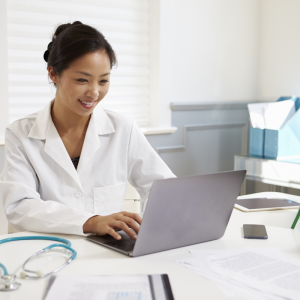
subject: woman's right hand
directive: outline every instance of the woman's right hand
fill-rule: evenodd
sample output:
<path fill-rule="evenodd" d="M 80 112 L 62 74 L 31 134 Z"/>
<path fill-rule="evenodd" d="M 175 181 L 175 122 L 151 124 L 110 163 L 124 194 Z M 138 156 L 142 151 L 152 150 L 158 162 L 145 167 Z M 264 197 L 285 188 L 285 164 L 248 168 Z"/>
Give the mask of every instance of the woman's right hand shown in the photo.
<path fill-rule="evenodd" d="M 108 234 L 120 241 L 121 237 L 115 230 L 120 229 L 127 233 L 132 239 L 136 240 L 139 230 L 142 219 L 138 214 L 122 211 L 124 212 L 116 213 L 106 216 L 101 216 L 97 215 L 87 220 L 83 226 L 83 233 L 92 233 L 96 234 L 100 236 Z"/>

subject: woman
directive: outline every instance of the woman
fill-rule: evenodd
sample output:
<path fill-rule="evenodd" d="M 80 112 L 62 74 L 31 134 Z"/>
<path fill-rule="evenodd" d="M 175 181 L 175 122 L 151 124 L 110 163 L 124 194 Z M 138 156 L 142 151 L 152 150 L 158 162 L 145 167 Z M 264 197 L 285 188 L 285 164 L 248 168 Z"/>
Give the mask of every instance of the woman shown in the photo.
<path fill-rule="evenodd" d="M 108 92 L 111 68 L 116 62 L 115 53 L 102 34 L 95 29 L 78 21 L 71 24 L 61 25 L 57 28 L 44 56 L 47 66 L 49 76 L 57 89 L 55 98 L 42 110 L 12 123 L 7 127 L 5 143 L 6 155 L 5 166 L 0 178 L 0 195 L 3 199 L 4 207 L 8 219 L 13 226 L 20 230 L 61 233 L 83 235 L 87 233 L 94 233 L 100 235 L 109 234 L 118 239 L 122 238 L 114 229 L 119 228 L 123 230 L 132 238 L 136 239 L 142 219 L 137 214 L 122 212 L 123 202 L 127 180 L 137 189 L 143 202 L 147 199 L 152 185 L 155 180 L 174 177 L 174 175 L 151 147 L 135 122 L 117 113 L 99 108 L 94 112 L 95 108 Z"/>

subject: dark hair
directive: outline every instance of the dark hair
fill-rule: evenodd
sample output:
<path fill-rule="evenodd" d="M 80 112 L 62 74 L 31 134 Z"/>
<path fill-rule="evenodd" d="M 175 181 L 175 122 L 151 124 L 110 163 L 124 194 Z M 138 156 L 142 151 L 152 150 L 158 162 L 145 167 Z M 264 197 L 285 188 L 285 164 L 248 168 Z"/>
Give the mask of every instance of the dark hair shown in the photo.
<path fill-rule="evenodd" d="M 51 65 L 54 71 L 57 75 L 61 75 L 64 70 L 68 68 L 73 61 L 88 53 L 95 52 L 101 50 L 105 51 L 109 58 L 111 67 L 112 68 L 117 62 L 116 56 L 114 51 L 103 35 L 96 29 L 88 25 L 82 24 L 79 20 L 72 23 L 63 24 L 57 27 L 51 41 L 48 45 L 48 47 L 44 54 L 44 59 L 47 63 L 47 70 Z"/>

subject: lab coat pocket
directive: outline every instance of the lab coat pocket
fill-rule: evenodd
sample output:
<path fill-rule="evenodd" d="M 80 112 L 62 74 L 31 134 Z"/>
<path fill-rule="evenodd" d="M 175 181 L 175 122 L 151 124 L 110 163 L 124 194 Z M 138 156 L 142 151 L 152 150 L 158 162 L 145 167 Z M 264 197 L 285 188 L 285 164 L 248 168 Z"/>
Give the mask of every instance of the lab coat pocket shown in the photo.
<path fill-rule="evenodd" d="M 123 207 L 124 195 L 125 197 L 126 184 L 125 182 L 117 184 L 108 186 L 106 186 L 93 188 L 94 200 L 94 213 L 98 214 L 103 216 L 122 211 Z"/>

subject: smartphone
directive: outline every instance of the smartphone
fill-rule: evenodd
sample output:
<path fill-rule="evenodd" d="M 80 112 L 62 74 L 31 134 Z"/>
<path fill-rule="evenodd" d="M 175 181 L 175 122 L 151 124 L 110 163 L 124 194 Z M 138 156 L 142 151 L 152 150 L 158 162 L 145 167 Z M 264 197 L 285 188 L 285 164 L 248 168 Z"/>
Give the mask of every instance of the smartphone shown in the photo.
<path fill-rule="evenodd" d="M 244 237 L 244 238 L 253 239 L 268 239 L 268 238 L 265 226 L 263 225 L 245 224 L 243 225 Z"/>

